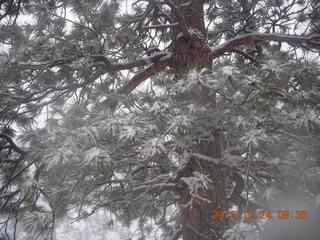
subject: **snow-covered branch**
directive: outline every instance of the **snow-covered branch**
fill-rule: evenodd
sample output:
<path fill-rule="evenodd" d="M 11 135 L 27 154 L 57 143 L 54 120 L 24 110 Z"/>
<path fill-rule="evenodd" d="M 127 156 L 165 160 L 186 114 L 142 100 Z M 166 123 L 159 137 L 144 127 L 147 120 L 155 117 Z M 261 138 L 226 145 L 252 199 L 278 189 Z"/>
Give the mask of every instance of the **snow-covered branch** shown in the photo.
<path fill-rule="evenodd" d="M 149 193 L 159 193 L 165 191 L 176 191 L 176 187 L 174 183 L 155 183 L 157 184 L 147 185 L 142 185 L 138 187 L 134 188 L 130 190 L 131 192 L 142 193 L 142 192 Z"/>
<path fill-rule="evenodd" d="M 87 59 L 92 61 L 92 66 L 99 66 L 108 72 L 114 71 L 128 70 L 137 67 L 148 65 L 152 63 L 155 63 L 164 57 L 170 55 L 170 52 L 163 51 L 148 57 L 140 58 L 133 61 L 128 62 L 124 63 L 112 63 L 106 56 L 102 55 L 93 55 Z M 40 70 L 51 68 L 67 64 L 70 64 L 81 59 L 86 60 L 85 58 L 83 57 L 73 57 L 69 58 L 62 58 L 51 61 L 44 61 L 40 62 L 34 61 L 29 61 L 27 62 L 11 60 L 10 62 L 0 64 L 0 68 L 14 67 L 19 69 Z"/>
<path fill-rule="evenodd" d="M 58 66 L 72 63 L 77 58 L 62 58 L 51 61 L 40 61 L 42 62 L 34 61 L 27 61 L 27 62 L 12 60 L 9 62 L 4 62 L 0 63 L 0 68 L 14 67 L 20 69 L 36 70 L 40 70 L 48 68 L 50 68 Z"/>
<path fill-rule="evenodd" d="M 170 52 L 163 51 L 155 54 L 154 54 L 151 56 L 138 59 L 135 60 L 131 62 L 115 64 L 112 64 L 112 70 L 115 71 L 125 70 L 147 65 L 151 63 L 156 63 L 161 60 L 159 59 L 166 58 L 166 59 L 169 58 L 171 56 Z"/>
<path fill-rule="evenodd" d="M 118 90 L 118 94 L 128 94 L 130 93 L 143 82 L 150 77 L 159 72 L 165 68 L 170 65 L 171 55 L 167 55 L 157 62 L 135 74 L 129 81 Z M 103 102 L 108 108 L 113 109 L 118 105 L 118 101 L 115 96 L 110 96 Z"/>
<path fill-rule="evenodd" d="M 163 29 L 170 28 L 174 28 L 179 26 L 179 23 L 175 23 L 171 24 L 161 24 L 146 26 L 144 26 L 140 27 L 144 30 L 151 29 Z"/>
<path fill-rule="evenodd" d="M 238 36 L 229 40 L 222 44 L 212 49 L 212 53 L 214 58 L 221 57 L 224 53 L 232 51 L 237 47 L 243 45 L 252 43 L 258 41 L 268 41 L 285 42 L 289 44 L 299 45 L 304 44 L 311 44 L 320 46 L 320 35 L 315 35 L 308 37 L 295 35 L 291 35 L 273 34 L 253 32 L 253 33 L 246 34 Z"/>
<path fill-rule="evenodd" d="M 126 94 L 130 93 L 132 91 L 139 85 L 148 78 L 164 69 L 165 67 L 169 66 L 170 62 L 170 59 L 171 55 L 168 55 L 162 58 L 157 62 L 139 72 L 134 76 L 133 76 L 129 82 L 122 87 L 119 91 L 119 93 Z"/>
<path fill-rule="evenodd" d="M 183 17 L 180 13 L 180 12 L 177 6 L 175 6 L 173 2 L 170 0 L 165 0 L 165 2 L 171 9 L 174 15 L 176 16 L 177 20 L 179 23 L 182 33 L 187 36 L 188 34 L 189 36 L 189 34 L 185 21 Z"/>
<path fill-rule="evenodd" d="M 204 160 L 215 163 L 217 165 L 219 165 L 221 163 L 221 159 L 219 159 L 211 157 L 198 153 L 190 153 L 191 156 Z"/>

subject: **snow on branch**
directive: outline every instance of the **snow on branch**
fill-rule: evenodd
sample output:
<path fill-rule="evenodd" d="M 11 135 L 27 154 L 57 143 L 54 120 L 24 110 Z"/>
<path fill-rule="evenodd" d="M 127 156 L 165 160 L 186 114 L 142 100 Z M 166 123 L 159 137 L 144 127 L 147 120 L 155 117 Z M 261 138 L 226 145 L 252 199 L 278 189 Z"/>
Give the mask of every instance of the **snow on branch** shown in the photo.
<path fill-rule="evenodd" d="M 0 68 L 5 67 L 17 67 L 21 69 L 38 70 L 47 69 L 45 68 L 50 68 L 54 67 L 71 63 L 75 60 L 77 59 L 75 58 L 61 58 L 51 61 L 45 61 L 41 62 L 33 61 L 24 62 L 20 61 L 10 60 L 10 62 L 1 62 L 0 64 Z"/>
<path fill-rule="evenodd" d="M 243 45 L 252 43 L 258 41 L 267 41 L 286 42 L 290 44 L 300 45 L 304 43 L 307 43 L 320 46 L 319 38 L 320 40 L 320 35 L 314 35 L 309 37 L 294 35 L 271 34 L 254 32 L 252 33 L 246 34 L 238 36 L 229 40 L 222 44 L 212 49 L 212 53 L 214 58 L 220 57 L 221 56 L 226 52 L 232 51 L 237 47 Z"/>
<path fill-rule="evenodd" d="M 112 69 L 113 71 L 117 71 L 131 69 L 135 67 L 138 67 L 146 65 L 151 63 L 155 63 L 159 61 L 163 58 L 165 57 L 169 57 L 171 56 L 169 52 L 163 51 L 158 53 L 152 55 L 152 56 L 142 58 L 134 60 L 134 61 L 126 63 L 112 64 Z"/>
<path fill-rule="evenodd" d="M 107 57 L 103 55 L 92 55 L 88 60 L 92 60 L 92 66 L 103 66 L 103 70 L 106 70 L 106 72 L 112 72 L 124 70 L 128 70 L 136 67 L 140 67 L 146 65 L 157 62 L 162 58 L 171 54 L 165 51 L 164 51 L 158 53 L 148 57 L 140 58 L 130 62 L 122 63 L 111 63 Z M 86 60 L 82 57 L 72 57 L 70 58 L 62 58 L 51 61 L 35 62 L 36 61 L 31 62 L 31 61 L 26 62 L 18 61 L 11 60 L 10 62 L 4 62 L 0 63 L 0 68 L 2 67 L 6 68 L 7 67 L 16 67 L 20 69 L 39 70 L 56 67 L 67 64 L 71 64 L 74 62 L 81 60 Z"/>
<path fill-rule="evenodd" d="M 128 81 L 128 83 L 123 86 L 119 91 L 119 93 L 123 94 L 127 94 L 131 92 L 132 91 L 144 81 L 148 78 L 164 69 L 165 67 L 169 66 L 170 62 L 170 59 L 171 55 L 169 55 L 167 56 L 162 58 L 157 62 L 139 72 Z"/>
<path fill-rule="evenodd" d="M 163 57 L 163 52 L 159 52 L 161 53 L 155 54 L 155 59 L 160 57 L 160 60 L 155 62 L 155 63 L 144 69 L 135 74 L 128 82 L 119 89 L 117 93 L 120 94 L 128 94 L 130 93 L 137 87 L 147 79 L 157 73 L 169 66 L 171 62 L 171 54 L 166 52 L 166 53 Z M 117 96 L 109 96 L 104 102 L 104 103 L 107 107 L 111 109 L 115 109 L 115 108 L 118 104 L 119 103 L 116 97 Z M 143 61 L 147 61 L 145 60 L 140 60 Z"/>
<path fill-rule="evenodd" d="M 171 54 L 168 55 L 162 58 L 157 62 L 142 70 L 137 73 L 124 85 L 119 89 L 117 93 L 120 94 L 128 94 L 130 93 L 143 82 L 150 77 L 159 72 L 165 68 L 170 65 L 171 59 Z M 111 109 L 115 109 L 119 102 L 115 96 L 110 96 L 103 102 L 106 106 L 107 107 Z"/>
<path fill-rule="evenodd" d="M 184 18 L 181 14 L 178 7 L 170 0 L 164 0 L 163 2 L 161 1 L 152 1 L 155 2 L 158 4 L 166 5 L 169 6 L 172 12 L 175 16 L 177 21 L 178 21 L 180 29 L 184 36 L 188 36 L 189 34 L 187 26 Z"/>
<path fill-rule="evenodd" d="M 143 185 L 136 187 L 133 188 L 128 191 L 128 193 L 133 193 L 133 192 L 138 194 L 141 193 L 147 194 L 150 193 L 161 193 L 165 191 L 177 191 L 176 185 L 173 183 L 155 183 L 157 184 L 147 185 Z"/>
<path fill-rule="evenodd" d="M 140 28 L 144 30 L 151 29 L 161 29 L 170 28 L 174 28 L 179 26 L 179 23 L 175 23 L 171 24 L 160 24 L 147 26 L 143 26 Z"/>
<path fill-rule="evenodd" d="M 204 160 L 215 163 L 217 165 L 219 165 L 221 163 L 221 159 L 219 159 L 211 157 L 198 153 L 190 153 L 191 156 Z"/>

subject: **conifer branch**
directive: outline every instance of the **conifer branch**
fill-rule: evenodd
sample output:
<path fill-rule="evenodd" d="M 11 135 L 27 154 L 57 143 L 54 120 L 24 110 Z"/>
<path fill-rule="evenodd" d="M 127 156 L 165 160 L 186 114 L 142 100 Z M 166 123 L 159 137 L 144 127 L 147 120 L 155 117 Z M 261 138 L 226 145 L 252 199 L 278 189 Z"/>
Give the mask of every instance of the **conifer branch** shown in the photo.
<path fill-rule="evenodd" d="M 237 48 L 235 48 L 231 51 L 233 52 L 243 56 L 244 58 L 248 59 L 252 62 L 257 64 L 261 64 L 261 62 L 257 60 L 257 59 L 243 51 Z"/>
<path fill-rule="evenodd" d="M 170 62 L 171 55 L 167 55 L 169 56 L 164 57 L 159 61 L 137 73 L 123 86 L 118 90 L 118 94 L 128 94 L 130 93 L 143 82 L 150 77 L 159 72 L 165 68 L 170 65 L 171 60 Z M 116 96 L 110 96 L 103 102 L 108 108 L 113 109 L 117 106 L 119 102 L 118 101 L 115 97 Z"/>
<path fill-rule="evenodd" d="M 159 62 L 158 62 L 137 73 L 136 75 L 132 77 L 130 81 L 119 90 L 119 93 L 123 94 L 127 94 L 131 92 L 132 91 L 144 81 L 148 78 L 159 72 L 165 68 L 165 67 L 169 66 L 170 62 L 170 56 L 162 58 Z"/>
<path fill-rule="evenodd" d="M 97 54 L 98 55 L 91 55 L 91 59 L 93 63 L 93 66 L 101 66 L 100 62 L 103 63 L 103 68 L 108 72 L 114 71 L 129 70 L 133 68 L 138 67 L 144 66 L 159 61 L 163 57 L 170 55 L 170 52 L 163 51 L 158 53 L 151 56 L 136 59 L 136 60 L 124 63 L 112 63 L 106 56 Z M 84 57 L 73 57 L 69 58 L 62 58 L 51 61 L 35 62 L 12 61 L 5 63 L 0 64 L 0 67 L 6 68 L 9 67 L 13 67 L 24 70 L 24 69 L 33 70 L 42 70 L 46 69 L 60 66 L 73 63 L 74 62 L 81 59 L 84 59 Z"/>
<path fill-rule="evenodd" d="M 212 53 L 214 58 L 220 57 L 221 56 L 225 53 L 227 52 L 234 51 L 235 48 L 240 46 L 243 45 L 252 43 L 258 41 L 268 41 L 285 42 L 289 44 L 297 45 L 301 45 L 306 43 L 313 44 L 319 43 L 314 40 L 316 40 L 320 39 L 320 35 L 314 35 L 309 37 L 294 35 L 286 35 L 276 34 L 260 33 L 256 32 L 252 33 L 241 35 L 231 39 L 220 45 L 212 49 Z"/>
<path fill-rule="evenodd" d="M 20 154 L 23 156 L 27 154 L 27 152 L 23 150 L 15 144 L 13 140 L 8 136 L 4 134 L 0 134 L 0 140 L 1 138 L 6 140 L 9 144 L 11 149 Z M 1 146 L 0 149 L 2 148 Z"/>
<path fill-rule="evenodd" d="M 165 0 L 165 2 L 164 3 L 160 2 L 157 3 L 167 4 L 171 9 L 174 15 L 175 15 L 181 29 L 181 33 L 182 32 L 184 36 L 188 36 L 189 34 L 189 32 L 183 16 L 181 15 L 179 10 L 177 6 L 170 0 Z"/>
<path fill-rule="evenodd" d="M 162 29 L 171 28 L 175 28 L 179 26 L 179 23 L 175 23 L 171 24 L 160 24 L 156 25 L 144 26 L 140 27 L 145 30 L 150 29 Z"/>

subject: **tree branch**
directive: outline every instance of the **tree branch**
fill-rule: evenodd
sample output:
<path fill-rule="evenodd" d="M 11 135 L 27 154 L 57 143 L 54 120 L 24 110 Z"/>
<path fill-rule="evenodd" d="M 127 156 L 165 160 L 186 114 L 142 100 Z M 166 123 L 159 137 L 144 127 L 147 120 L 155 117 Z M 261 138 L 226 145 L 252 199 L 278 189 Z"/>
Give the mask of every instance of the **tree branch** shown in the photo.
<path fill-rule="evenodd" d="M 171 24 L 163 24 L 153 25 L 147 26 L 143 26 L 140 28 L 144 30 L 151 29 L 159 29 L 174 28 L 179 27 L 179 23 L 175 23 Z"/>
<path fill-rule="evenodd" d="M 237 48 L 235 48 L 231 51 L 233 52 L 243 56 L 244 58 L 248 59 L 252 62 L 256 63 L 257 64 L 261 64 L 261 62 L 260 62 L 255 58 L 243 51 Z"/>
<path fill-rule="evenodd" d="M 103 55 L 91 55 L 91 59 L 93 62 L 93 66 L 102 66 L 98 63 L 103 63 L 103 68 L 108 72 L 126 70 L 132 69 L 133 68 L 142 66 L 157 62 L 163 57 L 171 54 L 165 51 L 163 51 L 148 57 L 146 57 L 134 60 L 135 61 L 124 63 L 111 63 L 107 57 Z M 12 61 L 8 63 L 0 65 L 0 67 L 8 67 L 12 66 L 17 67 L 21 69 L 41 70 L 67 64 L 71 64 L 73 61 L 81 59 L 81 57 L 77 58 L 76 56 L 72 58 L 63 58 L 52 61 L 42 62 L 23 62 L 19 61 L 19 62 Z"/>
<path fill-rule="evenodd" d="M 131 92 L 138 86 L 148 78 L 159 72 L 165 68 L 166 67 L 170 65 L 171 61 L 171 54 L 162 58 L 157 62 L 139 72 L 128 81 L 125 85 L 121 87 L 117 93 L 120 94 L 128 94 Z M 109 97 L 103 101 L 103 104 L 107 106 L 108 108 L 115 109 L 119 102 L 115 97 L 116 96 L 111 96 Z"/>
<path fill-rule="evenodd" d="M 238 206 L 241 202 L 241 198 L 240 200 L 241 194 L 245 188 L 245 183 L 241 175 L 233 170 L 232 169 L 229 176 L 231 177 L 231 178 L 235 183 L 235 185 L 232 193 L 229 200 L 232 202 L 237 204 Z"/>
<path fill-rule="evenodd" d="M 148 57 L 137 59 L 131 62 L 125 63 L 116 64 L 112 64 L 112 70 L 115 71 L 126 70 L 131 69 L 135 67 L 138 67 L 146 65 L 151 63 L 155 63 L 159 61 L 160 61 L 160 59 L 167 56 L 168 57 L 170 57 L 172 53 L 163 51 Z"/>
<path fill-rule="evenodd" d="M 180 13 L 179 9 L 178 8 L 171 0 L 164 0 L 164 2 L 161 2 L 157 1 L 157 3 L 162 4 L 168 5 L 172 11 L 176 18 L 176 19 L 178 22 L 181 29 L 181 31 L 184 36 L 188 36 L 189 34 L 188 29 L 185 22 L 184 18 Z"/>
<path fill-rule="evenodd" d="M 179 238 L 182 234 L 182 228 L 181 228 L 175 232 L 174 233 L 170 239 L 171 240 L 175 240 L 179 239 Z"/>
<path fill-rule="evenodd" d="M 75 58 L 65 58 L 57 59 L 52 61 L 40 62 L 34 62 L 10 61 L 10 62 L 3 64 L 1 64 L 0 67 L 11 67 L 13 66 L 21 69 L 36 70 L 42 70 L 46 68 L 50 68 L 62 65 L 68 64 L 77 59 L 77 58 L 73 57 Z"/>
<path fill-rule="evenodd" d="M 237 47 L 243 45 L 252 43 L 258 41 L 267 41 L 286 42 L 290 44 L 300 45 L 304 43 L 314 43 L 313 39 L 314 40 L 319 38 L 320 36 L 319 35 L 315 35 L 308 37 L 301 36 L 295 35 L 287 35 L 273 34 L 259 33 L 255 32 L 253 33 L 245 34 L 231 39 L 220 45 L 212 49 L 213 58 L 217 58 L 223 55 L 224 53 L 232 51 Z"/>
<path fill-rule="evenodd" d="M 150 3 L 149 1 L 149 4 L 144 12 L 145 13 L 140 14 L 129 21 L 127 22 L 129 23 L 140 22 L 138 21 L 142 22 L 147 18 L 148 14 L 152 13 L 151 12 L 154 8 L 155 4 L 154 3 Z M 135 4 L 134 2 L 133 6 Z"/>
<path fill-rule="evenodd" d="M 157 62 L 143 70 L 139 72 L 125 85 L 119 90 L 119 93 L 124 94 L 128 94 L 132 91 L 144 81 L 148 78 L 164 69 L 165 67 L 169 66 L 170 62 L 170 59 L 171 55 L 164 57 Z"/>
<path fill-rule="evenodd" d="M 25 154 L 26 156 L 27 152 L 23 150 L 14 143 L 12 139 L 8 136 L 4 134 L 0 134 L 0 138 L 2 138 L 6 140 L 9 144 L 11 148 L 11 149 L 20 154 L 24 156 Z"/>

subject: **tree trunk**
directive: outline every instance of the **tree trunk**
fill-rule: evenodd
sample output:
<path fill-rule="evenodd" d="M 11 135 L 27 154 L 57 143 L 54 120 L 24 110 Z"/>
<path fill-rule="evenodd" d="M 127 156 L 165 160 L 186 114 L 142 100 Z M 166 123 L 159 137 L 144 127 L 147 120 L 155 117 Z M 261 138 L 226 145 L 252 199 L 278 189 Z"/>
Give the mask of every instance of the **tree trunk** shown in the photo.
<path fill-rule="evenodd" d="M 211 50 L 207 44 L 205 37 L 204 13 L 203 8 L 203 4 L 201 0 L 194 0 L 188 5 L 180 8 L 180 12 L 182 16 L 186 26 L 188 28 L 190 35 L 188 36 L 182 36 L 183 30 L 180 28 L 174 29 L 172 33 L 172 37 L 174 41 L 173 45 L 172 58 L 172 66 L 175 73 L 179 76 L 184 73 L 194 68 L 203 69 L 201 68 L 206 68 L 210 69 L 212 64 L 212 55 Z M 175 6 L 181 6 L 181 4 L 191 2 L 187 0 L 175 0 Z M 175 16 L 171 17 L 176 21 L 178 21 Z"/>
<path fill-rule="evenodd" d="M 216 220 L 211 219 L 213 209 L 214 210 L 219 211 L 228 209 L 228 201 L 225 189 L 225 180 L 228 175 L 228 168 L 195 158 L 191 158 L 182 171 L 180 175 L 178 184 L 179 188 L 180 196 L 179 200 L 182 220 L 183 240 L 212 240 L 219 239 L 228 227 L 228 222 L 222 219 Z M 196 193 L 202 197 L 201 198 L 193 197 L 190 190 L 181 177 L 190 177 L 196 171 L 209 176 L 212 181 L 207 189 L 201 189 Z M 218 149 L 220 146 L 219 142 L 220 138 L 219 134 L 213 135 L 213 140 L 207 143 L 200 143 L 199 146 L 198 152 L 204 155 L 216 158 L 221 157 L 221 155 Z"/>
<path fill-rule="evenodd" d="M 228 171 L 225 167 L 211 163 L 200 159 L 192 158 L 189 161 L 180 173 L 177 179 L 177 184 L 180 194 L 180 202 L 183 240 L 212 240 L 219 239 L 228 227 L 227 220 L 214 220 L 210 219 L 213 210 L 226 210 L 229 204 L 225 189 L 225 181 Z M 198 0 L 193 0 L 190 4 L 179 8 L 181 15 L 190 34 L 183 35 L 183 29 L 177 28 L 171 33 L 174 40 L 172 52 L 172 67 L 177 78 L 180 78 L 191 69 L 195 68 L 199 70 L 203 68 L 211 69 L 212 65 L 212 54 L 205 37 L 204 15 L 203 6 L 204 1 Z M 208 175 L 212 181 L 208 189 L 201 189 L 198 193 L 202 199 L 192 197 L 190 190 L 180 177 L 185 177 L 192 176 L 195 171 Z M 213 131 L 211 137 L 211 141 L 199 144 L 197 152 L 210 157 L 217 158 L 221 158 L 221 143 L 219 131 Z M 175 5 L 179 7 L 182 4 L 190 2 L 189 0 L 174 0 Z"/>

